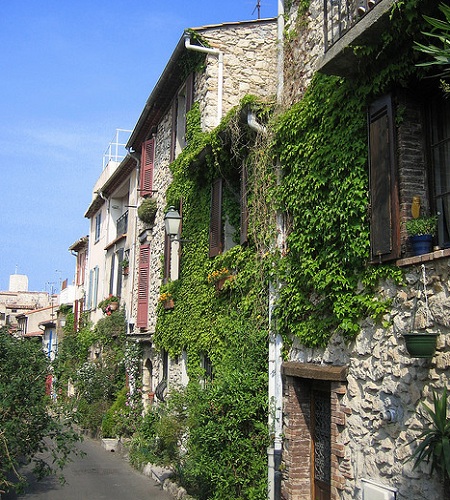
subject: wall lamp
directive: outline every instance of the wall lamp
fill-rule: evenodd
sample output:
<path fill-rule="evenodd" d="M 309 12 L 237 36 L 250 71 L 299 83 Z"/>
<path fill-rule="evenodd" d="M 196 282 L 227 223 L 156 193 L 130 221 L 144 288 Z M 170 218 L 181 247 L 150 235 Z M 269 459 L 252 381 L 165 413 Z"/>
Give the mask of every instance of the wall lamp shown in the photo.
<path fill-rule="evenodd" d="M 182 241 L 179 237 L 179 232 L 182 218 L 178 211 L 172 206 L 171 206 L 167 212 L 164 217 L 166 234 L 170 237 L 171 241 Z"/>

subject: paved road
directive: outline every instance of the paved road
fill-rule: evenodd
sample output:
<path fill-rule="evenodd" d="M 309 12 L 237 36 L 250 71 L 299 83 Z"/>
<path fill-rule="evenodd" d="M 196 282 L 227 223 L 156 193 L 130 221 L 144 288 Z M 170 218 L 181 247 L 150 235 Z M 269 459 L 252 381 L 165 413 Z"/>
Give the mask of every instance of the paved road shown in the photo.
<path fill-rule="evenodd" d="M 152 479 L 134 470 L 125 459 L 116 453 L 105 451 L 99 442 L 86 437 L 79 446 L 87 455 L 83 457 L 74 457 L 74 461 L 66 467 L 64 474 L 67 484 L 61 485 L 57 478 L 46 478 L 42 481 L 33 483 L 25 495 L 3 495 L 2 500 L 22 499 L 27 500 L 173 500 L 173 497 L 161 489 L 161 486 Z"/>

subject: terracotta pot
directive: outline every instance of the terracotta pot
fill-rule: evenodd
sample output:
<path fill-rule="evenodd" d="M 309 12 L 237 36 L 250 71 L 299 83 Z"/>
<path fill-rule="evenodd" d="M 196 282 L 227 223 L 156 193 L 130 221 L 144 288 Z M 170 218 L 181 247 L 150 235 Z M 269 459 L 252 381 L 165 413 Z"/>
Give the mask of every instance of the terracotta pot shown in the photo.
<path fill-rule="evenodd" d="M 220 279 L 215 282 L 215 287 L 216 291 L 220 291 L 222 290 L 225 283 L 227 281 L 231 279 L 231 276 L 227 276 L 225 277 Z"/>
<path fill-rule="evenodd" d="M 173 299 L 169 299 L 163 302 L 164 309 L 169 310 L 173 309 L 174 307 L 174 301 Z"/>
<path fill-rule="evenodd" d="M 118 309 L 119 307 L 119 303 L 117 302 L 111 302 L 110 305 L 110 310 L 114 311 Z"/>

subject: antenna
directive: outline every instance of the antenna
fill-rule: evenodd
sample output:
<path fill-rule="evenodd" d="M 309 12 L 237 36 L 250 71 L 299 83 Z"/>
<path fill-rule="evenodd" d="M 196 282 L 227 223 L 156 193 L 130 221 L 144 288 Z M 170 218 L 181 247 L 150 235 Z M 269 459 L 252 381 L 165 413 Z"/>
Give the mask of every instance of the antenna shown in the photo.
<path fill-rule="evenodd" d="M 261 5 L 261 1 L 259 0 L 257 0 L 257 3 L 252 13 L 253 15 L 257 9 L 258 12 L 258 19 L 260 19 L 260 13 Z"/>

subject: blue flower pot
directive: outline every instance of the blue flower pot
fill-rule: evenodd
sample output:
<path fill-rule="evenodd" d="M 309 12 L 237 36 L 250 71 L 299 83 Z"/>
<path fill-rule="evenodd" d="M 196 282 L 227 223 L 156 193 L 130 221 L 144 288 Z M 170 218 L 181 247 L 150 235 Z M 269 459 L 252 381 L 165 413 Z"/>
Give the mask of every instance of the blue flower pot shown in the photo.
<path fill-rule="evenodd" d="M 413 253 L 416 256 L 422 255 L 428 253 L 432 252 L 432 235 L 417 235 L 415 236 L 410 236 L 410 241 Z"/>

